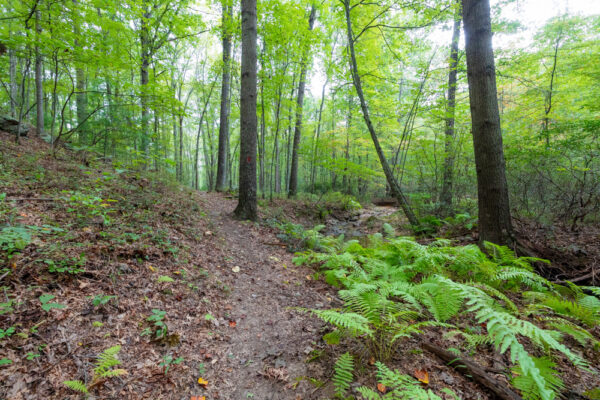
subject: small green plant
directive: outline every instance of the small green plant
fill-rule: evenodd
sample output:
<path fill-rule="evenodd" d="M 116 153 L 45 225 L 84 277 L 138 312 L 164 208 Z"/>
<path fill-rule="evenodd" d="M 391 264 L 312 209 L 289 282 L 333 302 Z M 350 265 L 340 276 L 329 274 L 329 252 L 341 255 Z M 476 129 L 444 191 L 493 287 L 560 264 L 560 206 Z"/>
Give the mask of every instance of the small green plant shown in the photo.
<path fill-rule="evenodd" d="M 32 240 L 31 230 L 24 226 L 10 226 L 0 229 L 0 251 L 5 252 L 9 260 L 14 254 L 24 249 Z"/>
<path fill-rule="evenodd" d="M 392 371 L 381 362 L 376 362 L 378 381 L 386 387 L 388 391 L 383 397 L 372 389 L 365 386 L 358 388 L 359 393 L 367 400 L 395 399 L 402 400 L 443 400 L 442 398 L 431 391 L 422 388 L 420 382 L 410 376 L 402 374 L 396 370 Z M 451 389 L 445 388 L 441 391 L 455 399 L 460 399 Z"/>
<path fill-rule="evenodd" d="M 4 330 L 5 329 L 0 329 L 0 339 L 2 339 L 10 337 L 15 332 L 15 328 L 12 326 Z"/>
<path fill-rule="evenodd" d="M 100 295 L 96 295 L 92 300 L 92 303 L 94 307 L 101 307 L 106 305 L 110 303 L 111 300 L 116 299 L 116 296 L 112 295 L 108 295 L 98 294 Z"/>
<path fill-rule="evenodd" d="M 4 358 L 0 359 L 0 366 L 2 366 L 9 365 L 13 363 L 13 361 L 7 358 Z"/>
<path fill-rule="evenodd" d="M 537 384 L 531 375 L 524 374 L 522 369 L 519 365 L 512 369 L 513 375 L 511 382 L 515 388 L 520 390 L 524 400 L 540 400 L 541 398 L 538 389 Z M 564 383 L 560 378 L 555 368 L 556 364 L 548 357 L 543 357 L 539 358 L 533 358 L 533 361 L 540 374 L 544 379 L 548 388 L 554 393 L 558 392 L 564 388 Z"/>
<path fill-rule="evenodd" d="M 127 374 L 127 370 L 115 368 L 116 366 L 121 365 L 121 361 L 117 357 L 117 356 L 122 346 L 116 345 L 104 351 L 98 355 L 93 372 L 92 380 L 88 386 L 83 382 L 79 380 L 64 381 L 63 384 L 72 390 L 87 394 L 88 394 L 90 389 L 96 385 L 101 380 L 121 376 Z"/>
<path fill-rule="evenodd" d="M 334 366 L 334 374 L 332 380 L 334 384 L 336 396 L 343 399 L 351 384 L 353 380 L 354 362 L 352 355 L 346 352 L 339 357 Z"/>
<path fill-rule="evenodd" d="M 171 354 L 167 354 L 167 355 L 163 357 L 163 361 L 158 365 L 162 367 L 163 367 L 163 371 L 165 375 L 167 375 L 170 368 L 175 365 L 179 364 L 184 361 L 184 357 L 179 357 L 175 359 L 173 357 Z"/>
<path fill-rule="evenodd" d="M 158 283 L 169 283 L 174 282 L 174 279 L 168 276 L 162 275 L 158 277 L 157 280 Z"/>
<path fill-rule="evenodd" d="M 168 327 L 165 321 L 166 315 L 166 311 L 161 310 L 157 309 L 153 309 L 151 315 L 145 319 L 152 324 L 152 328 L 145 328 L 141 335 L 143 336 L 151 334 L 154 334 L 155 339 L 163 339 L 167 337 L 168 333 Z"/>
<path fill-rule="evenodd" d="M 32 361 L 36 358 L 40 357 L 40 354 L 31 352 L 28 352 L 25 357 L 28 361 Z"/>
<path fill-rule="evenodd" d="M 55 298 L 55 296 L 54 295 L 48 294 L 44 294 L 39 297 L 39 301 L 41 302 L 41 308 L 45 311 L 47 312 L 53 309 L 62 309 L 66 308 L 66 306 L 62 304 L 58 303 L 51 303 L 49 302 Z"/>
<path fill-rule="evenodd" d="M 73 257 L 60 260 L 45 259 L 44 263 L 48 265 L 48 271 L 51 273 L 59 273 L 78 274 L 84 271 L 83 266 L 85 265 L 86 259 L 83 254 L 78 258 Z"/>

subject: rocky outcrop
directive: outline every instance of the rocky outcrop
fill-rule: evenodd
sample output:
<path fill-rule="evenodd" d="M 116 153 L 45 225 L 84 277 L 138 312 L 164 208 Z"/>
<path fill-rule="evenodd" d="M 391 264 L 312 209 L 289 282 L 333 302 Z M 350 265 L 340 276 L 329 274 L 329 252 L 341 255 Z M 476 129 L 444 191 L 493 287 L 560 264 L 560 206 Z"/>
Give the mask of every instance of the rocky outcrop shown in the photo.
<path fill-rule="evenodd" d="M 32 125 L 22 121 L 20 127 L 18 121 L 9 117 L 4 116 L 0 116 L 0 130 L 2 130 L 15 135 L 17 134 L 17 129 L 19 129 L 20 136 L 27 136 L 31 130 L 35 129 Z"/>

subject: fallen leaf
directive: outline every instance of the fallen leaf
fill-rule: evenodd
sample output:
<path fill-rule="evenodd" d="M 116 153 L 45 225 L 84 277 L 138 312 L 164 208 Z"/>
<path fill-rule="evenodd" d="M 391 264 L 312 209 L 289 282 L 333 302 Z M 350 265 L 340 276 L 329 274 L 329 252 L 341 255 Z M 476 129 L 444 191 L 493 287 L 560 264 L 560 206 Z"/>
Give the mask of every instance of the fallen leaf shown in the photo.
<path fill-rule="evenodd" d="M 212 231 L 207 231 L 203 234 L 206 236 L 210 236 L 213 235 Z"/>
<path fill-rule="evenodd" d="M 229 325 L 231 328 L 235 328 L 236 326 L 236 322 L 234 321 L 229 321 Z"/>
<path fill-rule="evenodd" d="M 375 358 L 373 357 L 371 357 L 368 362 L 370 366 L 371 365 L 374 365 L 375 363 Z"/>
<path fill-rule="evenodd" d="M 206 400 L 206 397 L 204 396 L 191 396 L 191 399 L 189 400 Z"/>
<path fill-rule="evenodd" d="M 233 272 L 236 273 L 240 272 L 240 267 L 238 266 L 234 266 L 232 269 Z"/>
<path fill-rule="evenodd" d="M 199 377 L 197 383 L 206 388 L 208 384 L 208 383 L 209 382 L 201 377 Z"/>
<path fill-rule="evenodd" d="M 311 279 L 312 281 L 312 277 L 310 275 L 306 275 L 306 279 L 310 281 Z"/>
<path fill-rule="evenodd" d="M 415 370 L 414 372 L 414 376 L 421 382 L 425 384 L 428 384 L 429 382 L 429 375 L 427 371 L 423 370 Z"/>
<path fill-rule="evenodd" d="M 153 266 L 149 265 L 148 264 L 148 268 L 153 272 L 157 271 L 156 270 Z"/>
<path fill-rule="evenodd" d="M 385 393 L 387 389 L 385 385 L 381 383 L 377 383 L 377 390 L 382 393 Z"/>

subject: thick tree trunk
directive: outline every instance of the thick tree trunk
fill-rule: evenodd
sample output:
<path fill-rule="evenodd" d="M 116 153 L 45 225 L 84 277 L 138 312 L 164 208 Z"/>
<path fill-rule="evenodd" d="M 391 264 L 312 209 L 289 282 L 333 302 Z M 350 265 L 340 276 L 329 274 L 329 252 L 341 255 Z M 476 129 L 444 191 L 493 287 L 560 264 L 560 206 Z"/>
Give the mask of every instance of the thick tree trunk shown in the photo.
<path fill-rule="evenodd" d="M 363 116 L 371 137 L 392 194 L 399 204 L 406 216 L 410 224 L 417 225 L 418 221 L 399 185 L 392 171 L 380 145 L 375 129 L 370 118 L 369 110 L 364 95 L 360 75 L 359 76 L 354 47 L 354 36 L 352 32 L 352 26 L 350 14 L 350 0 L 344 0 L 345 16 L 346 17 L 348 46 L 350 51 L 350 55 L 351 71 L 355 88 L 360 101 Z"/>
<path fill-rule="evenodd" d="M 230 74 L 231 40 L 231 30 L 229 26 L 232 20 L 232 6 L 228 4 L 228 0 L 223 0 L 222 5 L 222 46 L 223 52 L 222 56 L 223 60 L 220 114 L 219 139 L 217 168 L 216 187 L 217 192 L 226 190 L 227 180 L 227 162 L 229 150 L 228 142 L 229 132 L 230 94 L 231 79 Z"/>
<path fill-rule="evenodd" d="M 240 154 L 239 177 L 239 201 L 234 213 L 240 219 L 257 220 L 256 170 L 257 120 L 256 106 L 257 100 L 257 23 L 256 0 L 241 0 L 242 18 L 242 48 L 241 63 L 240 128 Z"/>
<path fill-rule="evenodd" d="M 302 63 L 298 88 L 296 110 L 296 116 L 294 134 L 292 149 L 291 165 L 289 181 L 288 197 L 293 197 L 297 195 L 298 177 L 299 147 L 301 136 L 303 112 L 304 92 L 305 92 L 306 76 L 309 63 L 308 60 L 308 46 L 306 46 L 303 52 L 302 58 Z M 316 17 L 316 8 L 313 3 L 309 18 L 309 31 L 313 30 L 314 24 Z"/>
<path fill-rule="evenodd" d="M 265 194 L 265 175 L 266 139 L 265 114 L 264 91 L 264 82 L 261 82 L 260 94 L 261 96 L 261 118 L 259 146 L 258 145 L 259 153 L 259 188 L 262 194 L 263 198 Z"/>
<path fill-rule="evenodd" d="M 505 161 L 503 152 L 502 137 L 498 107 L 494 57 L 492 46 L 492 35 L 489 0 L 462 0 L 462 7 L 466 47 L 467 69 L 469 88 L 473 139 L 477 177 L 479 216 L 479 242 L 489 241 L 498 244 L 513 244 L 513 237 L 507 183 L 505 173 Z"/>
<path fill-rule="evenodd" d="M 42 65 L 43 61 L 40 49 L 39 37 L 42 30 L 41 25 L 41 16 L 40 5 L 39 3 L 35 12 L 36 32 L 37 34 L 35 50 L 35 75 L 36 97 L 36 125 L 38 136 L 44 136 L 44 99 L 43 86 Z"/>
<path fill-rule="evenodd" d="M 452 210 L 454 155 L 454 151 L 453 146 L 455 134 L 455 114 L 458 58 L 458 47 L 460 35 L 461 17 L 460 7 L 456 12 L 454 20 L 453 33 L 450 51 L 448 83 L 448 93 L 445 123 L 445 153 L 442 188 L 440 196 L 440 211 L 443 216 L 448 216 Z"/>

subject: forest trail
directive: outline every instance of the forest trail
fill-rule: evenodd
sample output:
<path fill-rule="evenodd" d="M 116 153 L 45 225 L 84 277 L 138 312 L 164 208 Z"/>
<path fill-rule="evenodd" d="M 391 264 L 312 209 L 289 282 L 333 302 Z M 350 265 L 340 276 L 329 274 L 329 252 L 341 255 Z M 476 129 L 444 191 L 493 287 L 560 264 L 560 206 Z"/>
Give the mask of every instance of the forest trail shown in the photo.
<path fill-rule="evenodd" d="M 230 290 L 228 302 L 225 306 L 229 314 L 229 335 L 230 339 L 217 348 L 214 355 L 219 361 L 208 370 L 207 380 L 211 383 L 208 391 L 212 398 L 233 399 L 302 399 L 315 398 L 315 387 L 303 380 L 296 386 L 297 378 L 324 374 L 319 364 L 306 362 L 320 339 L 319 331 L 322 323 L 289 307 L 321 308 L 334 301 L 332 288 L 308 278 L 313 271 L 305 267 L 296 267 L 292 262 L 292 256 L 279 242 L 273 231 L 262 226 L 235 220 L 232 215 L 236 202 L 214 193 L 206 193 L 201 196 L 205 199 L 204 208 L 214 225 L 214 234 L 222 247 L 225 257 L 222 265 L 215 268 L 214 273 Z M 236 327 L 230 330 L 233 321 Z"/>

